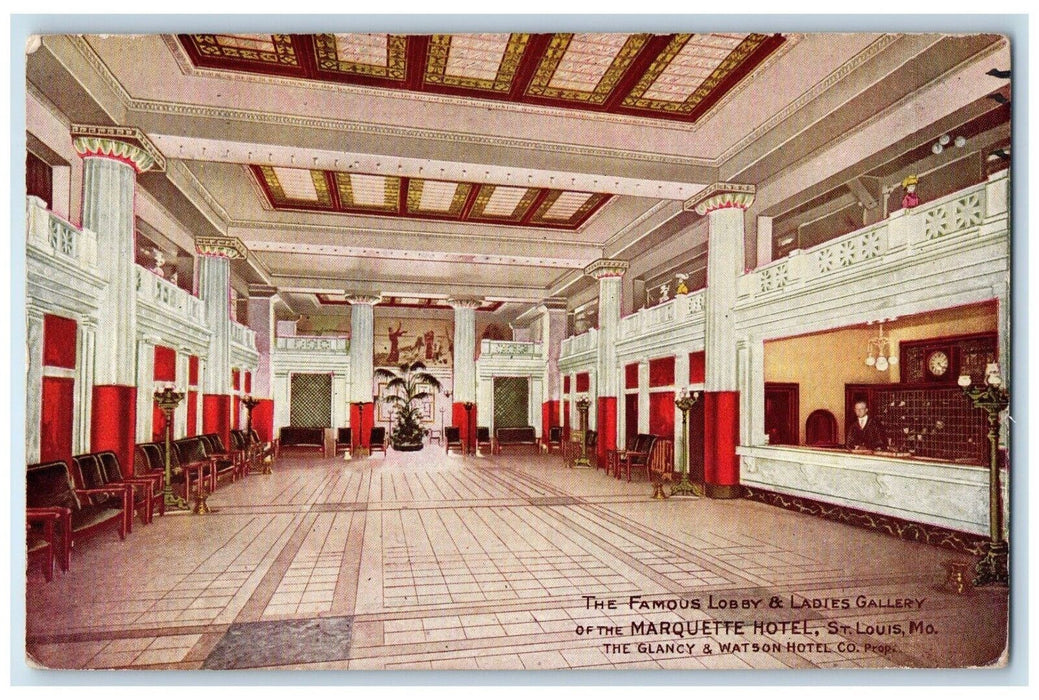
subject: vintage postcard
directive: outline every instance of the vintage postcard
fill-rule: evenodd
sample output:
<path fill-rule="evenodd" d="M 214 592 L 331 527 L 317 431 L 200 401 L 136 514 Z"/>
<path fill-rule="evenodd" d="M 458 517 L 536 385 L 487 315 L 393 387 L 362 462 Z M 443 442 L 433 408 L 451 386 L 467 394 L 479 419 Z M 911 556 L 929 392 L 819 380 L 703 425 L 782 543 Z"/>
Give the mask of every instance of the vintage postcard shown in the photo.
<path fill-rule="evenodd" d="M 35 34 L 25 50 L 25 660 L 47 680 L 48 669 L 223 670 L 1003 669 L 1011 657 L 1009 618 L 1011 345 L 1012 38 L 1002 33 L 811 32 L 761 24 L 734 32 L 693 20 L 674 31 L 427 33 L 303 33 Z"/>

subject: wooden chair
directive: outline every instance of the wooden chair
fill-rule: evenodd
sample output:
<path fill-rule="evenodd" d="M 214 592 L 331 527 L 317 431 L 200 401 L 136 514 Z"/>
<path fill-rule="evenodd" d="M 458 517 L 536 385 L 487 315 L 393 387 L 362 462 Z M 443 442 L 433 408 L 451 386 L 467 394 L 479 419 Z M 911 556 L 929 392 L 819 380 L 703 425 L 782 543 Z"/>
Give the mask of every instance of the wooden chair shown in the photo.
<path fill-rule="evenodd" d="M 476 449 L 478 450 L 482 447 L 486 447 L 492 455 L 494 452 L 494 446 L 492 442 L 491 435 L 489 427 L 478 427 L 476 429 Z"/>
<path fill-rule="evenodd" d="M 46 583 L 53 579 L 54 559 L 64 552 L 60 533 L 70 531 L 71 511 L 67 508 L 27 508 L 26 513 L 26 532 L 27 564 L 40 563 Z"/>
<path fill-rule="evenodd" d="M 26 477 L 27 482 L 26 509 L 66 509 L 70 512 L 66 527 L 62 528 L 60 550 L 57 554 L 59 563 L 63 571 L 67 571 L 70 565 L 71 551 L 75 543 L 112 527 L 117 527 L 121 540 L 126 538 L 126 513 L 132 509 L 131 497 L 126 486 L 116 486 L 99 489 L 77 489 L 67 465 L 63 460 L 32 465 L 27 468 Z M 121 503 L 117 501 L 101 505 L 92 504 L 90 496 L 122 495 Z"/>
<path fill-rule="evenodd" d="M 674 472 L 673 440 L 662 438 L 657 438 L 654 442 L 648 461 L 648 473 L 650 477 L 657 481 L 672 481 Z"/>
<path fill-rule="evenodd" d="M 619 472 L 618 460 L 629 451 L 634 451 L 636 443 L 637 435 L 633 434 L 627 436 L 625 447 L 622 449 L 607 450 L 606 459 L 601 466 L 606 473 L 615 477 L 619 477 Z M 597 470 L 600 465 L 597 464 Z"/>
<path fill-rule="evenodd" d="M 460 436 L 460 428 L 456 426 L 446 426 L 444 430 L 445 454 L 449 453 L 452 448 L 460 451 L 465 455 L 465 446 Z"/>
<path fill-rule="evenodd" d="M 373 427 L 370 432 L 370 437 L 369 442 L 370 448 L 370 452 L 381 451 L 385 455 L 387 454 L 386 441 L 386 429 L 383 427 Z"/>
<path fill-rule="evenodd" d="M 542 445 L 546 452 L 550 454 L 553 447 L 561 451 L 563 446 L 563 428 L 560 426 L 552 426 L 548 428 L 547 434 L 543 434 L 542 439 Z"/>
<path fill-rule="evenodd" d="M 598 468 L 597 441 L 598 432 L 595 430 L 587 430 L 585 436 L 585 448 L 587 458 L 595 465 L 596 471 Z"/>
<path fill-rule="evenodd" d="M 337 429 L 335 445 L 335 454 L 337 455 L 343 452 L 351 451 L 352 447 L 352 432 L 350 427 L 341 427 Z"/>
<path fill-rule="evenodd" d="M 838 429 L 837 420 L 831 412 L 825 409 L 818 409 L 811 412 L 807 418 L 805 429 L 805 441 L 807 445 L 822 447 L 843 447 L 837 441 Z"/>
<path fill-rule="evenodd" d="M 124 528 L 126 533 L 132 532 L 133 516 L 140 504 L 142 510 L 147 511 L 148 505 L 136 502 L 133 486 L 117 480 L 111 482 L 95 453 L 73 456 L 71 474 L 75 488 L 80 491 L 87 490 L 96 491 L 88 498 L 91 504 L 99 507 L 121 509 L 126 502 L 132 505 L 124 510 L 125 523 Z M 142 512 L 142 522 L 147 520 L 147 514 Z"/>
<path fill-rule="evenodd" d="M 638 434 L 633 449 L 618 457 L 618 472 L 623 471 L 627 481 L 631 482 L 631 474 L 633 470 L 643 470 L 649 479 L 648 464 L 650 454 L 657 437 L 649 434 Z M 619 472 L 616 476 L 620 478 Z"/>

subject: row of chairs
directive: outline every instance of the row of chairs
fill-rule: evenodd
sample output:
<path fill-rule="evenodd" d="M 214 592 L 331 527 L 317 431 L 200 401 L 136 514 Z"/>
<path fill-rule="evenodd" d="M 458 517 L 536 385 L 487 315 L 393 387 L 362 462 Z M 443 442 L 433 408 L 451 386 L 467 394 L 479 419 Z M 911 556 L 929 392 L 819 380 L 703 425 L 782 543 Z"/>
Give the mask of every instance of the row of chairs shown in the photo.
<path fill-rule="evenodd" d="M 386 429 L 383 427 L 374 427 L 369 432 L 369 449 L 372 454 L 377 451 L 381 451 L 385 457 L 387 451 L 386 442 Z M 352 429 L 349 427 L 341 427 L 337 429 L 335 446 L 336 450 L 336 454 L 352 450 Z"/>
<path fill-rule="evenodd" d="M 70 568 L 72 550 L 76 542 L 112 528 L 116 528 L 122 540 L 131 532 L 136 514 L 144 525 L 151 523 L 156 511 L 162 516 L 165 512 L 164 483 L 165 443 L 143 443 L 136 446 L 131 476 L 125 476 L 115 452 L 104 451 L 73 456 L 71 463 L 55 461 L 27 466 L 26 502 L 27 551 L 30 563 L 40 563 L 46 581 L 52 580 L 55 558 L 63 572 Z M 210 434 L 173 441 L 170 456 L 173 481 L 186 499 L 191 497 L 193 488 L 214 490 L 221 478 L 227 476 L 234 480 L 261 466 L 270 453 L 269 447 L 262 446 L 255 432 L 231 431 L 231 449 L 226 450 L 219 436 Z"/>

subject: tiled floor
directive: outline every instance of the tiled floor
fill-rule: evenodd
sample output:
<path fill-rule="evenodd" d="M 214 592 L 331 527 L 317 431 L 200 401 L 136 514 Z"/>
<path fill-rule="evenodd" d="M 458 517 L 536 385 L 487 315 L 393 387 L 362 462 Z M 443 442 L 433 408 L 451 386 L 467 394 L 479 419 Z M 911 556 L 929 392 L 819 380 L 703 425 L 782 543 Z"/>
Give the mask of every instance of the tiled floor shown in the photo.
<path fill-rule="evenodd" d="M 282 456 L 273 473 L 224 486 L 208 499 L 215 513 L 166 515 L 120 541 L 114 533 L 89 540 L 75 550 L 72 570 L 46 585 L 36 570 L 29 573 L 27 592 L 27 651 L 35 664 L 55 668 L 549 669 L 893 667 L 954 667 L 988 664 L 1000 656 L 1006 633 L 1006 592 L 988 588 L 963 597 L 944 591 L 942 563 L 954 556 L 948 552 L 746 501 L 695 499 L 652 500 L 649 484 L 620 482 L 594 470 L 564 470 L 558 456 L 460 457 L 431 449 L 349 461 Z M 924 598 L 920 608 L 858 607 L 859 598 L 877 603 Z M 805 599 L 847 601 L 848 609 L 791 608 Z"/>

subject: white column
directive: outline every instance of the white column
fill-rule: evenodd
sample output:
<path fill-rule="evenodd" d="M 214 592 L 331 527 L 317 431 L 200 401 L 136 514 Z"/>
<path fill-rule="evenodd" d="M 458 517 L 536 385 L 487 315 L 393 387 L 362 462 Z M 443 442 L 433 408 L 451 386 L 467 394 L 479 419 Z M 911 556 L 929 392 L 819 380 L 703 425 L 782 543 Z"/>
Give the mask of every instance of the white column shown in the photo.
<path fill-rule="evenodd" d="M 773 218 L 766 216 L 757 216 L 757 263 L 756 267 L 762 267 L 772 261 Z"/>
<path fill-rule="evenodd" d="M 351 335 L 349 348 L 350 364 L 350 402 L 358 402 L 369 403 L 373 401 L 374 387 L 374 305 L 380 301 L 380 296 L 355 294 L 347 297 L 351 307 Z"/>
<path fill-rule="evenodd" d="M 183 393 L 185 398 L 175 410 L 173 415 L 174 439 L 178 439 L 187 435 L 187 398 L 190 349 L 180 348 L 176 354 L 175 377 L 175 391 Z"/>
<path fill-rule="evenodd" d="M 495 428 L 493 417 L 494 415 L 494 388 L 493 377 L 487 377 L 479 378 L 476 397 L 476 420 L 478 426 L 487 426 L 491 429 L 492 435 Z"/>
<path fill-rule="evenodd" d="M 649 359 L 642 359 L 638 365 L 638 432 L 644 434 L 649 434 L 650 418 L 650 399 L 649 395 L 650 391 L 650 380 Z"/>
<path fill-rule="evenodd" d="M 102 151 L 83 151 L 83 227 L 96 232 L 98 249 L 103 252 L 105 263 L 101 268 L 107 282 L 100 304 L 96 343 L 103 351 L 95 354 L 95 384 L 131 386 L 135 384 L 136 330 L 136 291 L 134 219 L 134 197 L 137 172 L 132 164 L 106 156 Z M 83 140 L 76 139 L 78 151 Z"/>
<path fill-rule="evenodd" d="M 333 374 L 332 383 L 332 407 L 331 414 L 333 427 L 341 427 L 349 425 L 349 396 L 350 377 L 343 373 Z"/>
<path fill-rule="evenodd" d="M 457 403 L 472 402 L 476 401 L 475 326 L 475 311 L 482 303 L 482 299 L 467 297 L 452 297 L 447 302 L 454 308 L 454 350 L 453 359 L 454 381 L 453 401 Z"/>
<path fill-rule="evenodd" d="M 199 254 L 197 286 L 200 299 L 205 303 L 205 317 L 210 336 L 207 358 L 202 384 L 202 393 L 212 395 L 228 395 L 232 394 L 231 379 L 231 328 L 230 295 L 231 286 L 230 259 L 246 257 L 246 249 L 236 237 L 198 237 L 196 241 L 196 250 Z"/>
<path fill-rule="evenodd" d="M 529 424 L 533 426 L 538 436 L 543 435 L 543 424 L 542 405 L 544 393 L 544 385 L 541 377 L 530 377 L 529 381 L 528 410 Z"/>
<path fill-rule="evenodd" d="M 277 438 L 281 427 L 288 426 L 290 422 L 290 415 L 289 376 L 288 372 L 278 372 L 274 374 L 272 390 L 274 403 L 273 428 L 273 435 Z"/>
<path fill-rule="evenodd" d="M 597 396 L 602 397 L 617 397 L 619 384 L 616 347 L 620 322 L 620 309 L 622 277 L 628 266 L 628 262 L 619 260 L 602 259 L 594 262 L 585 268 L 584 273 L 599 280 L 598 316 L 599 320 L 596 373 L 597 377 Z"/>
<path fill-rule="evenodd" d="M 44 314 L 42 310 L 30 305 L 26 311 L 26 424 L 26 463 L 35 463 L 39 461 L 40 455 L 42 407 L 43 349 Z"/>
<path fill-rule="evenodd" d="M 751 185 L 728 183 L 715 183 L 684 204 L 686 209 L 693 209 L 700 215 L 709 217 L 707 286 L 705 300 L 706 391 L 737 391 L 737 384 L 734 319 L 733 308 L 735 303 L 737 278 L 744 271 L 744 212 L 753 202 L 755 188 Z"/>
<path fill-rule="evenodd" d="M 741 430 L 741 440 L 743 444 L 762 445 L 766 444 L 766 435 L 764 425 L 764 387 L 765 383 L 764 368 L 764 343 L 761 338 L 751 337 L 747 340 L 745 353 L 748 366 L 746 374 L 747 387 L 741 387 L 741 408 L 741 413 L 746 412 L 748 425 Z M 798 428 L 800 440 L 804 426 L 798 418 L 800 424 Z"/>
<path fill-rule="evenodd" d="M 81 454 L 90 452 L 91 434 L 92 393 L 94 384 L 95 350 L 96 325 L 80 320 L 77 326 L 77 351 L 75 385 L 73 424 L 73 454 Z"/>
<path fill-rule="evenodd" d="M 270 361 L 271 354 L 274 343 L 274 306 L 276 289 L 266 285 L 250 284 L 248 303 L 248 327 L 254 331 L 256 348 L 259 357 L 257 366 L 252 378 L 251 396 L 269 399 L 272 395 Z"/>
<path fill-rule="evenodd" d="M 146 337 L 138 340 L 136 351 L 136 384 L 137 388 L 136 401 L 136 430 L 135 439 L 137 443 L 150 442 L 152 438 L 153 420 L 153 404 L 154 364 L 155 346 L 158 339 L 153 337 Z"/>
<path fill-rule="evenodd" d="M 558 366 L 562 340 L 566 337 L 566 316 L 565 301 L 554 305 L 545 304 L 542 320 L 542 339 L 546 360 L 546 364 L 544 376 L 545 396 L 544 401 L 561 400 L 561 386 L 562 382 Z"/>

